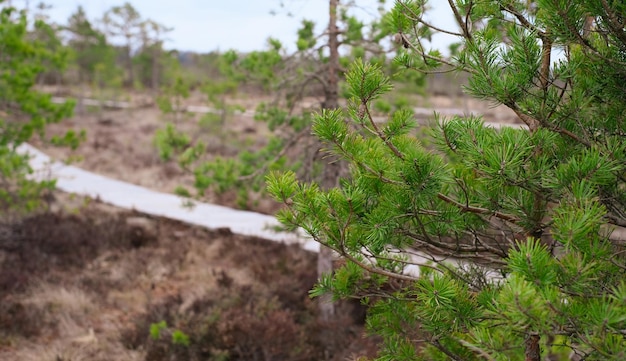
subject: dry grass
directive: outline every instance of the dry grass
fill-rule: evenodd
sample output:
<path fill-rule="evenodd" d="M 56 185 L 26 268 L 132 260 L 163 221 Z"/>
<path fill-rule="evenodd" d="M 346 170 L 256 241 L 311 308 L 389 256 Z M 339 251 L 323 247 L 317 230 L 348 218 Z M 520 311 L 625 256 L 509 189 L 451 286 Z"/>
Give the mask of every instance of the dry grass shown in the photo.
<path fill-rule="evenodd" d="M 145 353 L 137 350 L 128 350 L 120 343 L 86 342 L 58 341 L 51 344 L 43 345 L 32 344 L 28 347 L 23 348 L 17 352 L 11 355 L 13 360 L 30 361 L 109 361 L 113 360 L 118 361 L 137 361 L 145 359 Z M 3 353 L 0 353 L 1 358 Z"/>
<path fill-rule="evenodd" d="M 87 293 L 80 289 L 75 287 L 65 287 L 43 282 L 35 282 L 26 293 L 23 297 L 22 304 L 44 311 L 49 311 L 52 316 L 64 318 L 83 318 L 93 312 L 95 308 L 93 299 Z"/>
<path fill-rule="evenodd" d="M 133 360 L 140 360 L 144 358 L 142 352 L 127 350 L 116 336 L 115 330 L 106 330 L 100 327 L 101 333 L 95 333 L 93 324 L 102 314 L 101 304 L 86 292 L 76 287 L 66 287 L 44 282 L 36 282 L 16 301 L 39 319 L 40 335 L 36 338 L 28 337 L 14 339 L 15 350 L 4 354 L 11 359 L 29 361 L 62 361 Z M 0 352 L 0 359 L 4 353 Z"/>

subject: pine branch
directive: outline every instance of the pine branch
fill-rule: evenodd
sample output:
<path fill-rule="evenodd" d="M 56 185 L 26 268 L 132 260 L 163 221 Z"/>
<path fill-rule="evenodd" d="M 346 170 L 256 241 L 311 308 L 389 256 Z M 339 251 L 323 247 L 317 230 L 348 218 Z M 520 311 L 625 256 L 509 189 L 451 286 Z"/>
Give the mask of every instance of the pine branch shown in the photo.
<path fill-rule="evenodd" d="M 408 16 L 407 17 L 412 20 L 421 23 L 429 28 L 442 33 L 455 36 L 461 37 L 464 35 L 463 34 L 437 27 L 423 20 L 422 14 L 421 16 L 417 14 L 409 7 L 403 2 L 399 2 L 403 7 L 406 11 L 411 13 L 412 17 Z"/>
<path fill-rule="evenodd" d="M 473 42 L 473 37 L 470 32 L 465 21 L 464 22 L 462 18 L 456 5 L 455 5 L 453 0 L 448 0 L 448 3 L 450 7 L 454 14 L 455 19 L 457 23 L 461 28 L 462 30 L 462 34 L 464 38 L 471 42 Z"/>
<path fill-rule="evenodd" d="M 431 256 L 437 256 L 446 257 L 443 259 L 437 259 L 437 262 L 442 262 L 448 259 L 459 260 L 482 260 L 492 265 L 503 266 L 507 264 L 505 260 L 506 254 L 497 250 L 488 247 L 466 246 L 461 246 L 458 242 L 454 243 L 452 238 L 448 238 L 449 243 L 444 239 L 440 241 L 434 241 L 432 237 L 427 240 L 423 240 L 424 235 L 413 233 L 409 231 L 402 231 L 399 233 L 419 243 L 419 245 L 425 247 Z M 490 257 L 489 254 L 497 256 L 499 258 Z"/>
<path fill-rule="evenodd" d="M 517 217 L 496 211 L 491 210 L 483 208 L 472 206 L 462 204 L 451 198 L 441 193 L 438 193 L 438 198 L 457 207 L 464 212 L 468 212 L 477 214 L 490 215 L 494 216 L 498 218 L 509 222 L 516 223 L 521 220 Z"/>
<path fill-rule="evenodd" d="M 439 350 L 455 361 L 465 361 L 457 355 L 453 353 L 453 352 L 442 345 L 441 344 L 438 339 L 433 339 L 428 342 L 431 344 Z"/>
<path fill-rule="evenodd" d="M 394 279 L 405 281 L 416 282 L 420 278 L 392 272 L 362 262 L 354 257 L 346 251 L 342 244 L 341 249 L 333 249 L 336 251 L 342 256 L 354 263 L 366 271 L 371 273 L 380 275 Z M 319 241 L 319 239 L 318 242 L 323 243 Z"/>
<path fill-rule="evenodd" d="M 394 154 L 397 157 L 402 160 L 404 160 L 404 155 L 396 148 L 394 144 L 390 142 L 388 137 L 379 129 L 370 112 L 368 105 L 366 101 L 362 100 L 361 108 L 365 113 L 370 123 L 377 135 Z"/>
<path fill-rule="evenodd" d="M 456 69 L 460 67 L 451 62 L 443 58 L 431 56 L 432 55 L 427 54 L 416 47 L 413 43 L 409 41 L 405 34 L 399 33 L 400 36 L 403 43 L 409 45 L 407 46 L 413 50 L 421 56 L 427 59 L 440 63 L 445 64 Z M 471 68 L 464 66 L 463 65 L 462 70 L 471 74 L 477 74 L 478 72 Z"/>
<path fill-rule="evenodd" d="M 487 352 L 463 339 L 459 339 L 459 341 L 462 345 L 466 347 L 481 357 L 488 361 L 497 361 L 497 360 L 487 353 Z"/>
<path fill-rule="evenodd" d="M 518 20 L 523 27 L 529 30 L 538 34 L 542 40 L 547 37 L 547 33 L 543 31 L 534 25 L 525 17 L 510 4 L 504 5 L 500 4 L 500 9 L 510 13 Z"/>

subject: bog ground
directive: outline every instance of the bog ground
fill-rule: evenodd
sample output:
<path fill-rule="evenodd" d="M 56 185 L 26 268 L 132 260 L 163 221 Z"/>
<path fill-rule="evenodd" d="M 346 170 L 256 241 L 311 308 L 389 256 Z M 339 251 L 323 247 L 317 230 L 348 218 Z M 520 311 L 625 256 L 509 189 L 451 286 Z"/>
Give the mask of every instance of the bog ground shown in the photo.
<path fill-rule="evenodd" d="M 0 238 L 0 360 L 324 360 L 343 360 L 374 355 L 375 339 L 366 338 L 362 323 L 364 312 L 356 303 L 340 303 L 344 316 L 328 323 L 318 321 L 316 305 L 307 295 L 316 280 L 316 255 L 295 247 L 290 247 L 264 240 L 232 234 L 228 229 L 210 230 L 190 226 L 174 221 L 120 210 L 96 201 L 56 192 L 51 198 L 48 209 L 3 229 Z M 151 104 L 128 109 L 105 109 L 85 108 L 68 121 L 50 127 L 49 134 L 61 134 L 70 128 L 87 130 L 87 139 L 76 151 L 54 147 L 38 140 L 33 144 L 52 156 L 93 172 L 164 192 L 171 192 L 179 185 L 192 186 L 193 179 L 173 162 L 162 162 L 153 143 L 154 130 L 164 125 L 164 116 Z M 209 139 L 207 150 L 213 155 L 233 156 L 243 148 L 256 149 L 266 144 L 268 132 L 265 125 L 246 115 L 234 115 L 221 127 L 198 127 L 199 115 L 188 114 L 177 125 Z M 272 213 L 280 207 L 268 198 L 252 198 L 247 207 L 262 213 Z M 227 192 L 223 194 L 208 193 L 204 201 L 236 207 L 235 195 Z M 460 105 L 442 97 L 430 105 L 449 108 Z M 252 110 L 260 98 L 237 100 Z M 499 113 L 479 104 L 474 111 Z"/>
<path fill-rule="evenodd" d="M 316 280 L 315 255 L 300 249 L 258 239 L 231 234 L 228 230 L 206 230 L 172 221 L 119 210 L 96 202 L 57 193 L 50 210 L 30 217 L 10 228 L 4 229 L 1 246 L 0 295 L 0 328 L 3 332 L 0 356 L 1 360 L 188 360 L 251 359 L 320 360 L 328 355 L 336 361 L 373 353 L 373 340 L 363 338 L 362 311 L 354 304 L 343 304 L 351 316 L 328 323 L 317 322 L 315 304 L 309 298 L 307 292 Z M 174 334 L 187 336 L 186 341 L 173 341 Z M 327 339 L 333 340 L 328 350 L 321 346 Z M 160 324 L 164 325 L 156 335 L 150 331 Z"/>

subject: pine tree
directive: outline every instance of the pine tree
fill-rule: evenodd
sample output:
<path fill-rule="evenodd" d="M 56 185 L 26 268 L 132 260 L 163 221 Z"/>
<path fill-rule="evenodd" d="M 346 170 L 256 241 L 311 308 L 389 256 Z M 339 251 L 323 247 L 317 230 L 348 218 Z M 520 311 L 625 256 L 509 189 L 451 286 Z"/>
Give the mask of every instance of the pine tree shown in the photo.
<path fill-rule="evenodd" d="M 127 73 L 127 77 L 125 82 L 125 86 L 131 88 L 135 85 L 135 76 L 133 64 L 133 53 L 135 44 L 139 37 L 141 32 L 142 22 L 141 15 L 130 3 L 126 2 L 121 6 L 114 6 L 105 13 L 102 20 L 110 36 L 122 38 L 125 41 L 124 52 Z"/>
<path fill-rule="evenodd" d="M 136 57 L 136 62 L 139 66 L 139 76 L 142 83 L 151 87 L 152 91 L 156 93 L 164 82 L 164 64 L 167 59 L 168 54 L 164 51 L 163 46 L 165 35 L 174 29 L 170 28 L 153 20 L 147 19 L 140 24 L 141 46 Z"/>
<path fill-rule="evenodd" d="M 54 180 L 37 182 L 29 177 L 32 172 L 28 162 L 28 157 L 18 152 L 18 147 L 33 137 L 38 136 L 45 139 L 45 129 L 47 124 L 57 122 L 71 115 L 74 103 L 54 104 L 51 100 L 51 96 L 33 89 L 39 76 L 46 71 L 62 70 L 67 63 L 69 51 L 61 46 L 54 29 L 43 20 L 37 20 L 33 23 L 29 23 L 26 11 L 17 11 L 14 7 L 7 6 L 0 8 L 0 52 L 2 59 L 0 63 L 0 184 L 0 224 L 9 221 L 16 214 L 35 209 L 40 203 L 42 193 L 53 188 Z M 63 137 L 57 137 L 50 139 L 55 143 L 77 146 L 80 136 L 71 130 Z M 41 38 L 45 34 L 45 43 Z M 50 44 L 56 45 L 51 49 Z"/>
<path fill-rule="evenodd" d="M 348 110 L 326 110 L 316 115 L 313 130 L 332 153 L 351 163 L 351 174 L 336 188 L 324 191 L 318 184 L 299 181 L 294 173 L 274 173 L 268 177 L 268 190 L 287 207 L 278 215 L 285 225 L 302 228 L 316 240 L 334 250 L 346 261 L 343 267 L 321 280 L 312 295 L 332 293 L 335 298 L 357 297 L 369 306 L 367 327 L 384 338 L 380 360 L 539 360 L 544 359 L 622 360 L 626 358 L 626 93 L 626 5 L 621 1 L 599 0 L 583 1 L 448 1 L 459 29 L 445 31 L 458 37 L 461 43 L 454 57 L 445 59 L 438 50 L 428 50 L 424 35 L 444 31 L 424 21 L 425 1 L 398 1 L 389 17 L 401 48 L 395 62 L 419 71 L 465 71 L 471 76 L 465 92 L 477 98 L 508 106 L 527 127 L 492 129 L 476 116 L 439 119 L 439 127 L 432 130 L 432 142 L 422 142 L 414 130 L 418 126 L 411 112 L 402 110 L 389 115 L 388 121 L 379 124 L 371 115 L 373 101 L 394 88 L 379 66 L 360 61 L 353 63 L 346 77 L 351 96 Z"/>
<path fill-rule="evenodd" d="M 67 44 L 75 53 L 74 60 L 78 68 L 78 82 L 81 83 L 94 81 L 96 77 L 96 70 L 99 64 L 102 67 L 111 69 L 115 68 L 115 51 L 111 45 L 107 44 L 106 35 L 94 27 L 83 9 L 80 5 L 75 12 L 68 18 L 67 25 L 63 28 L 68 34 L 68 39 Z"/>

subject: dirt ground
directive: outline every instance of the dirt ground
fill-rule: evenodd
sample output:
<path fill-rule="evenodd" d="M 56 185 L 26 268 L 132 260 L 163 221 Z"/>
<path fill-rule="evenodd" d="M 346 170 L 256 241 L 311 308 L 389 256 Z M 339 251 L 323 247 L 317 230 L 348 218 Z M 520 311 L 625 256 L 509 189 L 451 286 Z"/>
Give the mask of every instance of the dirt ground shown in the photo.
<path fill-rule="evenodd" d="M 343 360 L 374 355 L 374 340 L 364 337 L 362 308 L 346 302 L 339 306 L 342 316 L 328 323 L 318 321 L 316 304 L 307 296 L 316 279 L 316 256 L 297 247 L 232 234 L 226 230 L 208 230 L 165 219 L 124 211 L 93 201 L 58 193 L 49 210 L 3 227 L 0 234 L 0 360 L 47 361 L 114 360 Z"/>

